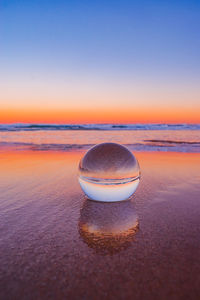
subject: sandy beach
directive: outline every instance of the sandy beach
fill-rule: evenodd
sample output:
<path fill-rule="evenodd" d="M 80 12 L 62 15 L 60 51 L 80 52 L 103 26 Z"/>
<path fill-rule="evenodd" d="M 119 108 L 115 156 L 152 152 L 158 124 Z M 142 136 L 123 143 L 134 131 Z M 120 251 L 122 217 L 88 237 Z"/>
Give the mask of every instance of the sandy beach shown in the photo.
<path fill-rule="evenodd" d="M 200 249 L 199 226 L 200 205 L 199 200 L 200 189 L 199 184 L 200 176 L 199 171 L 200 153 L 140 152 L 136 153 L 141 167 L 142 176 L 139 188 L 129 201 L 115 203 L 98 203 L 87 199 L 81 190 L 77 178 L 77 169 L 79 161 L 85 151 L 81 150 L 63 152 L 43 151 L 1 151 L 0 160 L 1 165 L 0 182 L 0 226 L 1 230 L 0 245 L 0 280 L 1 284 L 0 299 L 164 299 L 200 299 Z"/>

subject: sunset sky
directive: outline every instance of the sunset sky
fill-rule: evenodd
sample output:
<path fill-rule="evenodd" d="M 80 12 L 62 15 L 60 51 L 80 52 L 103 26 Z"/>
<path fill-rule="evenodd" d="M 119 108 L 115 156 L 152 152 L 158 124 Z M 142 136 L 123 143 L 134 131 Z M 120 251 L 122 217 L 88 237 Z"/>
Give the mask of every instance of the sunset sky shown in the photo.
<path fill-rule="evenodd" d="M 144 1 L 124 0 L 108 1 L 82 0 L 76 1 L 48 0 L 1 0 L 0 6 L 0 123 L 139 123 L 200 123 L 200 1 L 189 0 L 171 1 L 150 0 Z"/>

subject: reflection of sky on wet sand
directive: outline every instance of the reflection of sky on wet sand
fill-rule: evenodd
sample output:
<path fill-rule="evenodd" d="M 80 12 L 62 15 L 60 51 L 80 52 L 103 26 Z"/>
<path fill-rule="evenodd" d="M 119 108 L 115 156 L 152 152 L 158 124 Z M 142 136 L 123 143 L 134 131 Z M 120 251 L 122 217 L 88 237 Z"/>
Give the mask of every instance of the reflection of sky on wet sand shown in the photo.
<path fill-rule="evenodd" d="M 78 163 L 83 155 L 83 151 L 69 152 L 33 151 L 1 152 L 0 159 L 0 226 L 1 230 L 0 247 L 0 260 L 1 272 L 0 276 L 2 299 L 50 299 L 83 299 L 86 294 L 88 299 L 96 299 L 97 291 L 100 299 L 107 295 L 109 300 L 113 294 L 113 299 L 141 299 L 142 292 L 145 299 L 149 299 L 149 291 L 153 291 L 162 297 L 168 299 L 169 294 L 174 293 L 174 298 L 179 299 L 190 292 L 190 298 L 194 300 L 199 290 L 199 268 L 200 264 L 199 253 L 200 240 L 199 235 L 199 217 L 200 213 L 199 196 L 199 174 L 200 154 L 178 153 L 137 153 L 137 158 L 141 166 L 142 176 L 138 189 L 132 198 L 133 202 L 113 203 L 99 203 L 86 200 L 77 180 Z M 139 216 L 139 230 L 135 232 L 136 213 L 135 208 Z M 92 227 L 94 233 L 88 235 L 88 224 Z M 87 230 L 83 231 L 83 224 Z"/>
<path fill-rule="evenodd" d="M 92 201 L 87 199 L 84 203 L 82 208 L 80 212 L 79 227 L 79 233 L 83 240 L 89 247 L 94 249 L 97 253 L 105 255 L 107 254 L 111 255 L 121 251 L 129 247 L 133 240 L 135 235 L 139 228 L 138 217 L 134 205 L 130 200 L 128 201 L 117 203 L 101 203 Z"/>

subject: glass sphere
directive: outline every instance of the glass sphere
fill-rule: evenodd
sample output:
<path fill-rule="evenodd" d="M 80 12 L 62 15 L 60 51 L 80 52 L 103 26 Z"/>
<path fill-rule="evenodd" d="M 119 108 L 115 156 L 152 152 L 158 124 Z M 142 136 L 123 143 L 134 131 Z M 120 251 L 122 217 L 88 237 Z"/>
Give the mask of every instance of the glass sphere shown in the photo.
<path fill-rule="evenodd" d="M 109 202 L 122 201 L 128 199 L 136 190 L 139 183 L 140 177 L 140 170 L 139 165 L 135 157 L 126 147 L 119 144 L 113 143 L 103 143 L 95 146 L 90 149 L 81 160 L 79 166 L 79 182 L 82 189 L 89 199 L 98 201 Z"/>

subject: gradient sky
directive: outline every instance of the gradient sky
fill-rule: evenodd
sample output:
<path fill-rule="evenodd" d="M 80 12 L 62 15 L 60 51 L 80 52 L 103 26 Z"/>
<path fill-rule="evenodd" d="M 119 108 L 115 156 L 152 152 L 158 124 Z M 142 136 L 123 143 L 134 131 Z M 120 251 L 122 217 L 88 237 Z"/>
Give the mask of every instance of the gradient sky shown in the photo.
<path fill-rule="evenodd" d="M 0 0 L 0 123 L 28 122 L 51 123 L 132 123 L 177 122 L 200 123 L 200 1 L 187 0 L 159 1 L 154 0 L 142 1 L 127 0 L 119 1 L 87 1 L 15 0 L 4 1 Z"/>

